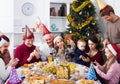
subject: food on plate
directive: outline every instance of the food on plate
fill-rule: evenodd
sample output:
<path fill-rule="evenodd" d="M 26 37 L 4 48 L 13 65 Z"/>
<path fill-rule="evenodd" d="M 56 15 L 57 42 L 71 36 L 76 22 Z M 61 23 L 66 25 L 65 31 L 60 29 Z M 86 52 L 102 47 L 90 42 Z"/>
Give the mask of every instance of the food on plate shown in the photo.
<path fill-rule="evenodd" d="M 34 80 L 29 84 L 45 84 L 44 80 Z"/>
<path fill-rule="evenodd" d="M 63 80 L 53 79 L 55 80 L 51 80 L 50 83 L 51 84 L 75 84 L 75 82 L 73 81 L 69 81 Z"/>
<path fill-rule="evenodd" d="M 90 80 L 82 79 L 80 80 L 80 84 L 94 84 L 94 80 Z"/>

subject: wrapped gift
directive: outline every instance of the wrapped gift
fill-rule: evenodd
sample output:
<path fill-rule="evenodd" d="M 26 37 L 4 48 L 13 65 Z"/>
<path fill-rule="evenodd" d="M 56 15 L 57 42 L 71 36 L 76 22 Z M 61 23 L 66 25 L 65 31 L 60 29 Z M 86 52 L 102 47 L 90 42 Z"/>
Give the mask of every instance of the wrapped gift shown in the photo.
<path fill-rule="evenodd" d="M 70 69 L 66 66 L 61 65 L 57 67 L 56 72 L 56 78 L 57 78 L 60 79 L 58 78 L 63 79 L 69 79 L 70 77 Z"/>

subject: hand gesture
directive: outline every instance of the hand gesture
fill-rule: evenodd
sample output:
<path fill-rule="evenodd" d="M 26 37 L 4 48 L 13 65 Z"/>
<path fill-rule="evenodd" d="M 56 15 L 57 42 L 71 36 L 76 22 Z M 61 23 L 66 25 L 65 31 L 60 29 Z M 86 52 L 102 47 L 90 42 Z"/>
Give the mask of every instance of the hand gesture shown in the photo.
<path fill-rule="evenodd" d="M 35 47 L 37 48 L 33 51 L 35 56 L 36 56 L 37 59 L 41 58 L 40 57 L 40 51 L 38 47 Z"/>
<path fill-rule="evenodd" d="M 95 70 L 99 68 L 98 67 L 97 65 L 93 65 L 93 66 Z"/>
<path fill-rule="evenodd" d="M 72 39 L 68 39 L 70 40 L 67 40 L 67 44 L 72 46 L 73 48 L 75 45 L 75 44 L 73 40 Z"/>
<path fill-rule="evenodd" d="M 94 65 L 98 65 L 99 64 L 95 59 L 94 64 Z"/>
<path fill-rule="evenodd" d="M 8 64 L 8 66 L 16 66 L 18 64 L 19 60 L 18 58 L 11 58 L 11 59 Z"/>

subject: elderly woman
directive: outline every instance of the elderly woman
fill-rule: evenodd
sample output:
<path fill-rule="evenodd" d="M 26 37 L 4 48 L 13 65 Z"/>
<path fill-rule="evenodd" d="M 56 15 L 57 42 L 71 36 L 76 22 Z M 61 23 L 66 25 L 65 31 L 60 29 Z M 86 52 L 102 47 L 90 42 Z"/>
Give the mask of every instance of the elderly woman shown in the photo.
<path fill-rule="evenodd" d="M 3 60 L 5 60 L 4 56 L 6 55 L 4 55 L 8 50 L 8 49 L 10 42 L 8 38 L 6 37 L 0 36 L 0 68 L 1 66 L 0 73 L 0 84 L 5 84 L 5 79 L 6 81 L 8 77 L 9 77 L 11 69 L 12 69 L 12 66 L 15 66 L 18 62 L 20 60 L 16 59 L 12 59 L 6 64 L 8 65 L 5 65 L 5 61 Z"/>
<path fill-rule="evenodd" d="M 19 67 L 25 64 L 26 63 L 31 63 L 41 61 L 40 53 L 39 49 L 35 46 L 33 45 L 34 37 L 33 33 L 32 33 L 28 27 L 26 27 L 25 35 L 23 36 L 23 40 L 24 40 L 23 44 L 19 45 L 16 49 L 14 55 L 14 57 L 19 59 L 19 61 L 16 67 Z"/>

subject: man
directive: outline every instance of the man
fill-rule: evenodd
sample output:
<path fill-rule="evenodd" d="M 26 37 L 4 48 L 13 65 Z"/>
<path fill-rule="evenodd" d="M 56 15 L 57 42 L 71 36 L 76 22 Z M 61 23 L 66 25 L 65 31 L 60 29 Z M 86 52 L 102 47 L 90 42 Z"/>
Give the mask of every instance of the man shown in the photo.
<path fill-rule="evenodd" d="M 44 24 L 41 24 L 41 25 L 43 29 L 43 36 L 45 43 L 40 44 L 40 52 L 42 61 L 46 61 L 47 60 L 47 56 L 48 58 L 52 52 L 53 54 L 54 43 L 53 42 L 54 38 L 50 31 L 48 30 Z"/>
<path fill-rule="evenodd" d="M 116 44 L 120 49 L 120 17 L 119 17 L 116 15 L 115 14 L 114 10 L 111 6 L 106 4 L 100 0 L 97 0 L 98 4 L 100 8 L 100 13 L 101 17 L 106 21 L 107 30 L 106 28 L 106 36 L 103 42 L 104 47 L 107 47 L 105 46 L 109 43 L 113 43 Z"/>
<path fill-rule="evenodd" d="M 105 38 L 103 42 L 104 48 L 108 45 L 106 44 L 113 43 L 111 44 L 116 44 L 119 49 L 120 49 L 120 17 L 116 15 L 115 14 L 114 10 L 111 6 L 106 4 L 102 1 L 101 0 L 97 0 L 98 4 L 100 8 L 100 14 L 102 18 L 106 21 L 106 28 L 107 26 L 106 30 L 106 34 Z M 120 58 L 117 58 L 117 59 L 120 64 Z"/>
<path fill-rule="evenodd" d="M 11 59 L 10 54 L 8 49 L 6 49 L 3 55 L 4 55 L 3 58 L 4 63 L 5 61 L 5 65 L 7 65 L 9 63 L 10 59 Z M 6 36 L 2 34 L 1 36 L 0 34 L 0 37 L 8 41 L 9 42 L 10 42 L 9 38 Z"/>
<path fill-rule="evenodd" d="M 6 55 L 4 54 L 8 52 L 8 48 L 10 44 L 10 42 L 8 38 L 6 36 L 2 35 L 1 37 L 0 35 L 0 68 L 1 66 L 0 73 L 0 84 L 5 84 L 5 82 L 9 76 L 12 68 L 13 67 L 17 64 L 19 60 L 18 59 L 14 59 L 14 58 L 8 61 L 7 65 L 6 65 L 4 60 L 9 59 L 6 57 L 7 58 L 3 57 Z"/>

